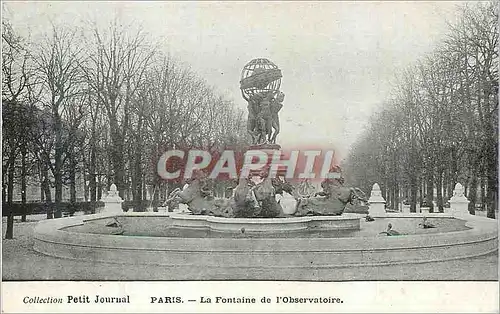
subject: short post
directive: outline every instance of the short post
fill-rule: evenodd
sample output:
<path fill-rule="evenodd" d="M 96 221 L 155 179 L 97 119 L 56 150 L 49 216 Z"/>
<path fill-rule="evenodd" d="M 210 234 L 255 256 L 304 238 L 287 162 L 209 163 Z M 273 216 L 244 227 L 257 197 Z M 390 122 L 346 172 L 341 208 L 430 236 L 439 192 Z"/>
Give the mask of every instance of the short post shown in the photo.
<path fill-rule="evenodd" d="M 382 216 L 386 214 L 385 206 L 386 200 L 382 197 L 381 193 L 381 189 L 377 183 L 375 183 L 372 188 L 371 195 L 368 201 L 369 203 L 369 215 L 372 216 Z"/>
<path fill-rule="evenodd" d="M 469 200 L 465 197 L 464 192 L 464 187 L 459 183 L 457 183 L 454 188 L 453 195 L 449 200 L 450 204 L 450 213 L 455 216 L 463 216 L 468 215 L 470 214 L 468 208 Z"/>
<path fill-rule="evenodd" d="M 115 184 L 112 184 L 106 196 L 101 198 L 101 201 L 104 202 L 104 209 L 100 212 L 103 213 L 123 213 L 122 206 L 123 201 L 122 199 L 118 194 L 117 188 Z"/>

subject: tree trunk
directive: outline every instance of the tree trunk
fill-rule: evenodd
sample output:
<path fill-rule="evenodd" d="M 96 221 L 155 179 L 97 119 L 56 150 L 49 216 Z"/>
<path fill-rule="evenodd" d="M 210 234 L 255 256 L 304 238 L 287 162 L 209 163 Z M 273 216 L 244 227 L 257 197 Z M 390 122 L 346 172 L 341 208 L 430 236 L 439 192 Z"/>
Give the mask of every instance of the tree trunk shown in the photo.
<path fill-rule="evenodd" d="M 418 199 L 418 184 L 416 176 L 412 176 L 410 179 L 410 212 L 415 213 L 417 212 L 416 207 L 416 206 Z"/>
<path fill-rule="evenodd" d="M 419 184 L 418 199 L 418 204 L 420 204 L 420 207 L 423 201 L 423 196 L 425 195 L 424 190 L 425 192 L 425 180 L 421 180 L 423 181 Z"/>
<path fill-rule="evenodd" d="M 45 202 L 48 203 L 52 203 L 52 196 L 50 188 L 50 182 L 48 178 L 48 172 L 47 175 L 45 178 L 44 182 L 44 186 Z M 53 218 L 53 217 L 51 212 L 51 217 L 49 218 Z"/>
<path fill-rule="evenodd" d="M 480 188 L 481 210 L 484 211 L 485 211 L 487 206 L 486 205 L 487 200 L 486 197 L 486 179 L 483 175 L 480 179 Z"/>
<path fill-rule="evenodd" d="M 391 205 L 392 206 L 390 194 L 390 188 L 387 180 L 386 179 L 384 185 L 386 186 L 382 187 L 382 195 L 385 200 L 386 200 L 386 205 L 388 209 Z"/>
<path fill-rule="evenodd" d="M 153 187 L 153 212 L 158 212 L 159 197 L 160 189 L 159 183 L 156 177 L 158 176 L 155 176 L 155 180 Z"/>
<path fill-rule="evenodd" d="M 392 208 L 396 211 L 399 211 L 399 186 L 397 183 L 394 185 L 393 196 L 393 201 L 394 207 Z"/>
<path fill-rule="evenodd" d="M 83 197 L 84 202 L 89 202 L 89 185 L 87 183 L 89 180 L 89 178 L 85 172 L 83 173 L 84 191 L 84 199 Z"/>
<path fill-rule="evenodd" d="M 436 184 L 437 196 L 436 194 L 437 200 L 437 205 L 439 213 L 444 213 L 443 198 L 443 169 L 439 169 L 436 178 Z"/>
<path fill-rule="evenodd" d="M 449 181 L 447 186 L 448 190 L 447 195 L 448 193 L 448 199 L 452 197 L 454 188 L 457 182 L 457 171 L 458 167 L 457 162 L 458 158 L 456 150 L 456 148 L 452 148 L 451 150 L 450 159 L 450 163 L 449 170 L 450 174 L 448 179 Z"/>
<path fill-rule="evenodd" d="M 62 196 L 63 188 L 62 179 L 62 175 L 59 170 L 58 172 L 56 169 L 56 174 L 54 175 L 55 185 L 55 205 L 54 218 L 61 218 L 62 216 Z"/>
<path fill-rule="evenodd" d="M 475 159 L 472 165 L 471 174 L 471 179 L 469 183 L 469 187 L 467 196 L 469 201 L 468 208 L 469 212 L 471 215 L 475 215 L 475 207 L 477 200 L 477 192 L 478 182 L 479 168 L 480 164 L 479 163 L 479 157 L 475 157 Z"/>
<path fill-rule="evenodd" d="M 42 189 L 44 196 L 45 205 L 46 209 L 47 219 L 52 219 L 54 218 L 52 209 L 54 209 L 49 205 L 52 201 L 52 197 L 51 196 L 49 176 L 47 164 L 43 161 L 41 165 L 42 185 Z"/>
<path fill-rule="evenodd" d="M 488 122 L 485 126 L 486 139 L 485 143 L 486 147 L 484 149 L 486 158 L 485 163 L 487 174 L 487 196 L 488 200 L 487 213 L 487 218 L 495 218 L 495 212 L 498 208 L 498 127 L 498 109 L 493 111 L 485 110 L 485 120 Z M 498 82 L 494 80 L 490 81 L 487 78 L 487 72 L 482 78 L 486 81 L 482 81 L 484 87 L 484 98 L 486 101 L 491 103 L 491 108 L 496 108 L 498 105 Z"/>
<path fill-rule="evenodd" d="M 27 211 L 27 207 L 26 203 L 27 199 L 27 181 L 26 183 L 27 170 L 26 159 L 27 155 L 26 146 L 27 145 L 23 144 L 21 150 L 21 192 L 22 212 L 22 216 L 21 220 L 22 222 L 26 222 Z"/>
<path fill-rule="evenodd" d="M 70 203 L 75 205 L 76 201 L 76 163 L 74 159 L 73 152 L 71 152 L 72 156 L 70 160 L 69 178 L 70 188 Z"/>
<path fill-rule="evenodd" d="M 496 142 L 491 142 L 493 143 L 489 143 L 489 151 L 486 163 L 487 163 L 487 197 L 488 201 L 487 212 L 487 217 L 495 219 L 495 212 L 498 208 L 498 204 L 497 171 L 497 151 Z"/>
<path fill-rule="evenodd" d="M 89 184 L 90 196 L 90 201 L 91 213 L 94 214 L 96 213 L 96 205 L 97 197 L 96 199 L 97 194 L 96 169 L 96 150 L 95 145 L 93 142 L 91 147 L 90 168 L 90 180 Z"/>
<path fill-rule="evenodd" d="M 490 218 L 495 218 L 495 212 L 497 208 L 498 204 L 498 198 L 497 183 L 496 176 L 490 174 L 488 177 L 487 186 L 488 196 L 487 217 Z"/>
<path fill-rule="evenodd" d="M 381 188 L 382 196 L 386 201 L 386 205 L 390 205 L 391 200 L 389 194 L 390 188 L 387 179 L 385 179 L 382 184 Z"/>
<path fill-rule="evenodd" d="M 434 211 L 434 202 L 433 204 L 434 198 L 434 179 L 433 175 L 432 170 L 430 170 L 428 171 L 427 180 L 426 201 L 429 207 L 429 213 L 433 213 Z"/>
<path fill-rule="evenodd" d="M 395 211 L 396 211 L 398 207 L 396 195 L 395 196 L 396 187 L 394 181 L 392 181 L 390 186 L 389 195 L 391 199 L 391 209 Z"/>
<path fill-rule="evenodd" d="M 44 182 L 44 178 L 42 172 L 42 166 L 40 161 L 38 161 L 38 170 L 39 180 L 40 186 L 39 184 L 40 190 L 40 202 L 43 203 L 44 203 L 45 199 Z"/>
<path fill-rule="evenodd" d="M 124 141 L 119 128 L 116 118 L 112 118 L 110 122 L 111 136 L 111 161 L 114 175 L 113 176 L 113 182 L 117 187 L 119 195 L 122 199 L 125 199 L 125 186 L 124 181 L 125 175 L 124 156 L 123 158 L 124 150 Z"/>
<path fill-rule="evenodd" d="M 134 211 L 140 212 L 144 212 L 143 203 L 143 175 L 142 171 L 141 162 L 142 153 L 140 149 L 136 149 L 134 156 L 134 174 L 132 179 L 133 183 L 133 188 L 134 192 L 133 195 Z"/>
<path fill-rule="evenodd" d="M 478 183 L 477 176 L 476 174 L 472 174 L 472 179 L 471 177 L 470 185 L 467 197 L 469 201 L 468 208 L 469 212 L 471 215 L 475 215 L 475 207 L 477 199 L 477 187 Z"/>
<path fill-rule="evenodd" d="M 97 195 L 97 199 L 99 200 L 103 197 L 102 196 L 103 185 L 101 176 L 99 174 L 98 179 Z"/>
<path fill-rule="evenodd" d="M 7 187 L 3 182 L 2 186 L 2 203 L 5 204 L 7 199 Z M 6 181 L 2 181 L 4 182 Z"/>
<path fill-rule="evenodd" d="M 448 184 L 450 175 L 449 171 L 446 167 L 443 173 L 443 181 L 442 185 L 443 189 L 443 201 L 444 201 L 448 199 Z"/>
<path fill-rule="evenodd" d="M 70 203 L 72 204 L 76 204 L 77 200 L 76 199 L 76 174 L 72 173 L 70 179 Z"/>
<path fill-rule="evenodd" d="M 54 218 L 62 218 L 62 208 L 61 210 L 62 202 L 63 185 L 62 170 L 62 159 L 63 155 L 62 138 L 62 123 L 60 117 L 56 113 L 54 118 L 55 142 L 54 168 L 55 192 L 55 207 Z"/>
<path fill-rule="evenodd" d="M 15 168 L 14 169 L 15 158 L 13 154 L 9 159 L 8 166 L 8 179 L 7 186 L 8 184 L 7 191 L 7 205 L 9 209 L 8 214 L 7 220 L 7 224 L 5 238 L 8 239 L 13 239 L 14 216 L 13 203 L 14 178 L 14 174 Z"/>
<path fill-rule="evenodd" d="M 70 201 L 71 215 L 73 215 L 76 210 L 76 165 L 74 160 L 72 156 L 71 161 L 71 165 L 69 171 L 70 195 Z"/>
<path fill-rule="evenodd" d="M 146 177 L 144 173 L 142 175 L 142 181 L 143 187 L 142 191 L 143 195 L 143 200 L 146 201 L 148 200 L 147 185 L 146 181 Z M 145 208 L 144 209 L 145 211 Z"/>

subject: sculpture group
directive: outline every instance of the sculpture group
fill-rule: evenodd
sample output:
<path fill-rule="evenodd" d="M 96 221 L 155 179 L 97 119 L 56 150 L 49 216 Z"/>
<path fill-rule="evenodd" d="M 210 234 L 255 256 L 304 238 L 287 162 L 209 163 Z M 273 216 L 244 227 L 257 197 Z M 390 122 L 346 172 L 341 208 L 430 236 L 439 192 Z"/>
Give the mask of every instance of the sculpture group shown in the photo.
<path fill-rule="evenodd" d="M 309 184 L 307 194 L 304 194 L 304 185 L 309 183 L 305 180 L 296 186 L 280 177 L 270 178 L 266 169 L 257 174 L 248 178 L 240 177 L 233 191 L 233 195 L 228 198 L 214 198 L 212 191 L 213 182 L 204 171 L 198 170 L 193 178 L 186 185 L 184 189 L 175 189 L 166 201 L 170 211 L 180 203 L 187 204 L 189 211 L 195 215 L 206 215 L 233 218 L 265 218 L 286 217 L 280 202 L 276 200 L 276 195 L 286 193 L 293 195 L 296 201 L 294 216 L 324 216 L 341 215 L 349 203 L 353 205 L 360 201 L 365 203 L 367 200 L 363 192 L 358 189 L 343 186 L 343 178 L 326 179 L 321 183 L 322 191 L 316 191 L 314 187 Z"/>
<path fill-rule="evenodd" d="M 276 138 L 280 131 L 279 112 L 283 106 L 284 96 L 285 96 L 283 92 L 271 91 L 261 92 L 252 95 L 248 100 L 248 112 L 247 129 L 252 139 L 252 144 L 276 143 Z"/>
<path fill-rule="evenodd" d="M 307 179 L 294 185 L 279 175 L 270 178 L 268 168 L 257 173 L 253 172 L 247 177 L 240 176 L 234 183 L 232 196 L 228 198 L 215 198 L 212 193 L 213 187 L 213 182 L 204 171 L 197 170 L 194 176 L 187 182 L 183 189 L 176 189 L 169 196 L 165 204 L 171 209 L 178 207 L 179 203 L 187 204 L 190 212 L 196 215 L 208 215 L 224 217 L 253 218 L 269 218 L 286 216 L 276 195 L 286 193 L 292 194 L 296 201 L 294 216 L 323 215 L 342 215 L 348 203 L 355 204 L 368 201 L 363 192 L 355 188 L 351 188 L 343 186 L 343 177 L 326 179 L 321 184 L 321 191 L 317 191 Z M 266 59 L 254 59 L 243 68 L 240 86 L 243 98 L 248 102 L 248 114 L 247 129 L 254 146 L 259 146 L 265 144 L 276 144 L 276 138 L 280 130 L 279 113 L 283 106 L 284 93 L 279 90 L 281 83 L 281 70 L 273 63 Z M 272 149 L 279 149 L 279 145 L 271 145 Z"/>
<path fill-rule="evenodd" d="M 279 116 L 279 112 L 283 106 L 284 97 L 284 93 L 280 91 L 281 79 L 282 76 L 281 71 L 275 64 L 268 60 L 260 58 L 261 59 L 254 59 L 244 66 L 241 76 L 240 85 L 242 96 L 248 103 L 248 113 L 247 128 L 252 140 L 252 144 L 256 145 L 268 143 L 275 144 L 277 136 L 280 130 Z"/>

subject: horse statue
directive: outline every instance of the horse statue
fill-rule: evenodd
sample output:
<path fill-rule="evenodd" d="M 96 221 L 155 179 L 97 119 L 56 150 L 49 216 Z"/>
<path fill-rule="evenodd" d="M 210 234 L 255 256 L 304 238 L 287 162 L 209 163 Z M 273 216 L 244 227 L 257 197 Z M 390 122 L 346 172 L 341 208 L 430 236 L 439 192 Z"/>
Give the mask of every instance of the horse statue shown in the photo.
<path fill-rule="evenodd" d="M 280 194 L 284 191 L 292 193 L 294 188 L 288 183 L 273 179 L 268 177 L 268 172 L 265 171 L 255 176 L 261 182 L 255 182 L 250 178 L 240 177 L 237 185 L 231 198 L 225 198 L 215 199 L 211 192 L 211 180 L 207 178 L 206 174 L 197 173 L 194 177 L 183 190 L 177 189 L 172 192 L 168 200 L 170 202 L 177 202 L 186 204 L 193 215 L 206 215 L 222 217 L 261 218 L 276 217 L 282 215 L 283 212 L 281 207 L 276 200 L 276 189 Z"/>
<path fill-rule="evenodd" d="M 212 193 L 213 187 L 212 179 L 209 179 L 207 174 L 201 170 L 195 170 L 192 178 L 188 181 L 187 185 L 183 190 L 177 189 L 172 192 L 168 200 L 170 202 L 179 202 L 187 205 L 192 214 L 197 215 L 229 216 L 231 215 L 231 211 L 227 208 L 230 206 L 228 199 L 215 199 Z"/>
<path fill-rule="evenodd" d="M 283 177 L 277 177 L 271 179 L 272 184 L 275 190 L 275 194 L 283 195 L 283 191 L 293 196 L 295 192 L 295 187 Z"/>
<path fill-rule="evenodd" d="M 301 198 L 308 198 L 316 196 L 316 191 L 315 187 L 311 184 L 309 179 L 305 179 L 300 182 L 292 195 L 293 195 L 296 200 L 300 199 Z"/>
<path fill-rule="evenodd" d="M 279 182 L 269 177 L 267 170 L 263 170 L 252 178 L 248 178 L 240 177 L 238 186 L 235 188 L 234 195 L 234 203 L 235 207 L 233 209 L 234 217 L 249 218 L 268 218 L 277 217 L 283 214 L 282 208 L 276 200 L 276 194 L 284 193 L 282 191 L 291 191 L 289 186 L 283 182 Z"/>
<path fill-rule="evenodd" d="M 214 199 L 209 189 L 209 181 L 205 178 L 199 177 L 191 179 L 186 188 L 181 191 L 177 193 L 177 197 L 181 203 L 188 205 L 188 209 L 194 214 L 206 214 L 210 209 Z"/>
<path fill-rule="evenodd" d="M 234 204 L 233 213 L 235 217 L 256 217 L 260 212 L 260 205 L 257 199 L 253 190 L 255 184 L 248 178 L 240 177 L 237 185 L 234 191 L 233 200 L 234 198 Z"/>
<path fill-rule="evenodd" d="M 296 209 L 295 216 L 320 215 L 342 215 L 348 203 L 353 204 L 359 199 L 366 201 L 366 197 L 362 191 L 356 188 L 343 187 L 343 178 L 335 178 L 333 179 L 326 179 L 321 183 L 322 191 L 315 193 L 315 195 L 310 197 L 301 197 L 297 199 Z"/>
<path fill-rule="evenodd" d="M 172 212 L 177 209 L 179 209 L 179 205 L 180 199 L 178 195 L 182 190 L 180 188 L 176 188 L 170 193 L 165 201 L 164 200 L 163 206 L 167 207 L 168 208 L 168 212 Z"/>

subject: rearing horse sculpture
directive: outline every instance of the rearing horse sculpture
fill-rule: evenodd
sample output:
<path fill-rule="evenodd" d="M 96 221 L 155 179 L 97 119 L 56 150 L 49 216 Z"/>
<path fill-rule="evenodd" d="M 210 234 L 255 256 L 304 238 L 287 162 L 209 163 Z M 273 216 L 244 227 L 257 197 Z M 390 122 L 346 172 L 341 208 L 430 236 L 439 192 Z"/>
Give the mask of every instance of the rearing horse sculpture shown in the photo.
<path fill-rule="evenodd" d="M 348 203 L 353 204 L 355 200 L 359 199 L 365 201 L 367 200 L 363 192 L 357 188 L 344 187 L 341 178 L 326 179 L 321 183 L 322 191 L 316 193 L 316 195 L 311 197 L 299 197 L 297 200 L 295 216 L 315 215 L 342 215 Z"/>

